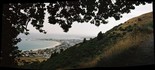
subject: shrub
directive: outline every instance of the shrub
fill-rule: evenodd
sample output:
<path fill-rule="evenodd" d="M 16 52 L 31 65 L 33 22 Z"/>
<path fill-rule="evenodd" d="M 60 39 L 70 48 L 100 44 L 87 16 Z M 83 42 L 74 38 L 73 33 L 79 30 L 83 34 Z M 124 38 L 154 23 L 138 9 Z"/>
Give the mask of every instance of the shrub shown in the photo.
<path fill-rule="evenodd" d="M 142 21 L 142 19 L 140 18 L 138 18 L 138 21 Z"/>
<path fill-rule="evenodd" d="M 84 44 L 86 42 L 86 38 L 84 38 L 83 41 Z"/>
<path fill-rule="evenodd" d="M 97 36 L 97 40 L 101 40 L 103 37 L 103 35 L 101 31 L 100 31 Z"/>
<path fill-rule="evenodd" d="M 121 31 L 125 31 L 126 30 L 121 27 L 119 27 L 120 32 Z"/>
<path fill-rule="evenodd" d="M 130 32 L 134 29 L 133 28 L 130 24 L 129 26 L 124 29 L 128 31 L 126 32 Z"/>

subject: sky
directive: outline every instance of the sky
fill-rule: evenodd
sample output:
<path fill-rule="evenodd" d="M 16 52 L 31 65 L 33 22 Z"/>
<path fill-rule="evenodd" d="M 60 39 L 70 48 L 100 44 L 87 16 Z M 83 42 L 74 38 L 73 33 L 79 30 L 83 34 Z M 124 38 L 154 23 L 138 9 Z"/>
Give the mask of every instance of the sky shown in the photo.
<path fill-rule="evenodd" d="M 44 25 L 43 29 L 48 33 L 46 34 L 56 34 L 71 35 L 75 35 L 90 36 L 97 36 L 97 35 L 101 30 L 104 33 L 109 30 L 115 26 L 121 24 L 119 23 L 123 23 L 129 19 L 143 14 L 145 13 L 152 12 L 153 10 L 153 5 L 152 3 L 150 4 L 136 6 L 134 10 L 131 10 L 131 13 L 126 14 L 126 13 L 122 15 L 123 17 L 119 20 L 116 21 L 114 18 L 108 18 L 108 23 L 106 24 L 102 24 L 98 27 L 93 24 L 87 23 L 82 23 L 74 22 L 68 32 L 64 32 L 62 28 L 57 24 L 53 25 L 54 24 L 49 24 L 48 21 L 48 19 L 47 19 L 49 15 L 48 13 L 45 14 L 45 18 Z M 28 29 L 30 30 L 30 34 L 33 33 L 38 33 L 40 32 L 36 30 L 32 25 L 28 25 Z M 42 34 L 44 33 L 39 33 Z"/>

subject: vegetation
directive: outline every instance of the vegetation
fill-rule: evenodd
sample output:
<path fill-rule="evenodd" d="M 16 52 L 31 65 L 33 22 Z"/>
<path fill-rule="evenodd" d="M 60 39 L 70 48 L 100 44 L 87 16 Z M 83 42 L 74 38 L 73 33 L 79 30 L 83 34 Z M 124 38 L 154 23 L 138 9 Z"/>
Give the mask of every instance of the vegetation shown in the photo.
<path fill-rule="evenodd" d="M 84 44 L 86 42 L 86 38 L 84 38 L 83 41 Z"/>
<path fill-rule="evenodd" d="M 44 21 L 45 14 L 45 10 L 47 10 L 47 12 L 51 15 L 48 17 L 50 25 L 51 24 L 59 24 L 62 29 L 66 32 L 71 28 L 72 23 L 76 21 L 79 22 L 87 22 L 91 21 L 91 23 L 97 25 L 95 26 L 99 26 L 102 22 L 103 24 L 107 23 L 106 19 L 109 17 L 113 17 L 116 19 L 114 20 L 119 20 L 122 16 L 123 13 L 130 13 L 130 9 L 131 10 L 135 8 L 135 4 L 137 6 L 141 4 L 145 5 L 146 3 L 150 3 L 153 1 L 133 1 L 121 0 L 117 0 L 116 3 L 114 3 L 110 0 L 100 0 L 97 2 L 94 0 L 89 1 L 87 0 L 79 0 L 75 1 L 54 1 L 48 4 L 47 8 L 46 8 L 44 3 L 7 3 L 3 4 L 2 11 L 2 27 L 2 43 L 0 52 L 2 53 L 0 61 L 0 66 L 12 66 L 17 65 L 15 62 L 15 58 L 17 58 L 20 51 L 18 50 L 17 46 L 14 46 L 21 40 L 16 37 L 21 33 L 23 33 L 27 35 L 29 34 L 29 29 L 27 28 L 28 24 L 30 24 L 40 32 L 46 34 L 46 31 L 42 29 L 44 25 L 43 23 Z M 98 11 L 96 15 L 93 11 L 97 11 L 98 8 Z M 61 7 L 62 11 L 61 9 L 60 13 L 57 13 Z M 84 16 L 83 18 L 79 15 L 83 15 Z M 66 9 L 66 7 L 68 8 L 70 9 Z M 105 39 L 106 40 L 109 38 Z"/>
<path fill-rule="evenodd" d="M 57 69 L 74 69 L 78 68 L 97 67 L 107 67 L 128 66 L 132 66 L 141 65 L 154 64 L 154 49 L 153 51 L 154 46 L 153 41 L 154 43 L 153 36 L 153 26 L 152 28 L 153 22 L 153 18 L 151 17 L 149 17 L 147 16 L 153 12 L 142 15 L 144 17 L 145 21 L 146 22 L 142 21 L 140 22 L 135 24 L 129 25 L 127 25 L 132 23 L 124 24 L 126 23 L 117 26 L 110 30 L 105 33 L 104 38 L 103 38 L 99 40 L 98 39 L 97 37 L 87 41 L 88 42 L 78 44 L 58 54 L 58 55 L 51 58 L 44 62 L 39 65 L 39 69 L 46 70 Z M 124 28 L 122 27 L 126 26 L 124 31 L 118 28 Z"/>
<path fill-rule="evenodd" d="M 103 35 L 101 31 L 100 31 L 97 36 L 97 40 L 101 40 L 103 37 Z"/>
<path fill-rule="evenodd" d="M 138 18 L 138 21 L 142 21 L 142 19 L 140 18 Z"/>

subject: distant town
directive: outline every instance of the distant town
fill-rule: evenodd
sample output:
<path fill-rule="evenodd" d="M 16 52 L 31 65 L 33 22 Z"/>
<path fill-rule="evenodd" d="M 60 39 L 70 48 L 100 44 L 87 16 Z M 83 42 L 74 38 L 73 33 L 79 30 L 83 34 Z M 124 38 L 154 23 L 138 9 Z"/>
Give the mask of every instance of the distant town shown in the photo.
<path fill-rule="evenodd" d="M 48 58 L 46 59 L 50 58 L 51 54 L 55 52 L 60 53 L 61 50 L 63 50 L 63 51 L 70 47 L 83 41 L 84 40 L 78 39 L 64 39 L 58 40 L 54 39 L 56 40 L 50 39 L 38 39 L 41 40 L 51 40 L 56 41 L 62 43 L 60 45 L 53 47 L 55 48 L 50 48 L 42 49 L 34 50 L 22 51 L 21 53 L 22 57 L 39 57 Z"/>

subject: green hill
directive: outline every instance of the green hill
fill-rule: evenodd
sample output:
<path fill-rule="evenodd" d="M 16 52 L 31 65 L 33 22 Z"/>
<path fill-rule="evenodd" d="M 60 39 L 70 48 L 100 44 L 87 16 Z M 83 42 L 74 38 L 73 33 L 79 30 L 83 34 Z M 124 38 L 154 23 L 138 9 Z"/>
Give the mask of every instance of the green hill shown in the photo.
<path fill-rule="evenodd" d="M 96 38 L 98 37 L 82 42 L 84 43 L 80 43 L 64 51 L 63 51 L 59 54 L 57 54 L 52 57 L 46 61 L 43 62 L 39 64 L 37 68 L 45 70 L 49 70 L 58 69 L 56 70 L 67 69 L 85 68 L 92 67 L 108 67 L 127 66 L 146 65 L 150 64 L 154 64 L 154 45 L 153 26 L 153 14 L 154 13 L 150 12 L 131 19 L 130 19 L 124 23 L 117 26 L 113 28 L 105 33 L 103 33 L 101 39 Z"/>

